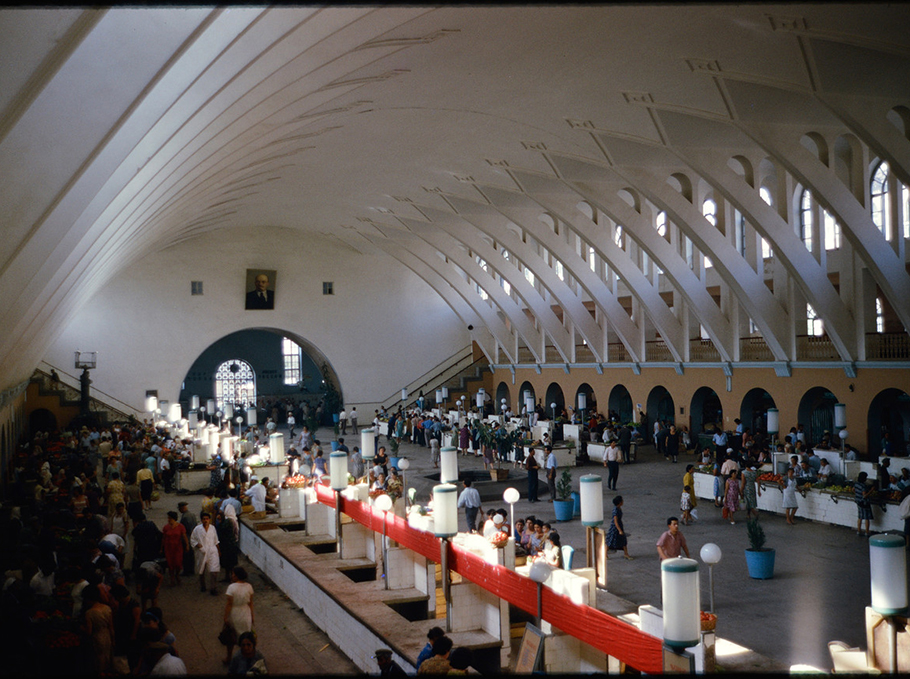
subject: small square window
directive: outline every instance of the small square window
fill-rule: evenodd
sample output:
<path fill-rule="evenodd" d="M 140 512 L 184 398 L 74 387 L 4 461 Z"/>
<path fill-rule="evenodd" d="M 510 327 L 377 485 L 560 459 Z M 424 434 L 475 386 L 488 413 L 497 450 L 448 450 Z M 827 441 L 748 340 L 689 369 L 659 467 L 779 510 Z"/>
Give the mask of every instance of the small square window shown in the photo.
<path fill-rule="evenodd" d="M 323 295 L 333 295 L 333 282 L 323 282 Z"/>
<path fill-rule="evenodd" d="M 203 281 L 191 281 L 191 294 L 195 296 L 198 295 L 203 295 Z"/>

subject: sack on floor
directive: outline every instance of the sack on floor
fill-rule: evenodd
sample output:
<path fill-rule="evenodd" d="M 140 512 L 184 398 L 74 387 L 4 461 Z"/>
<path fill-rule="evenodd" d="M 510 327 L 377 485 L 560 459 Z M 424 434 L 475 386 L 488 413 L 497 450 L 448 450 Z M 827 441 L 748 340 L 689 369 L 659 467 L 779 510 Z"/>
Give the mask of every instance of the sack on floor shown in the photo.
<path fill-rule="evenodd" d="M 151 501 L 156 501 L 160 500 L 160 495 L 159 491 L 155 490 L 153 490 L 150 496 Z"/>
<path fill-rule="evenodd" d="M 690 512 L 691 519 L 698 520 L 697 511 L 698 510 L 693 509 Z"/>
<path fill-rule="evenodd" d="M 223 625 L 222 629 L 218 636 L 218 640 L 222 645 L 227 646 L 236 645 L 237 641 L 237 636 L 235 631 L 229 623 L 225 622 Z"/>

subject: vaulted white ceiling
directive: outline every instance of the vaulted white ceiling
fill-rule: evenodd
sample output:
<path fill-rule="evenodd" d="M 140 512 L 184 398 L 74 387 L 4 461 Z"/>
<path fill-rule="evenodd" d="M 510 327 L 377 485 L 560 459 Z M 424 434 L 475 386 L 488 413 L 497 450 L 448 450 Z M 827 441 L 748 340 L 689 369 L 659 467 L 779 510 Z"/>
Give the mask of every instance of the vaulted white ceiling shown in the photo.
<path fill-rule="evenodd" d="M 858 268 L 869 273 L 905 328 L 910 327 L 910 287 L 903 239 L 885 240 L 869 215 L 868 174 L 875 158 L 887 159 L 897 179 L 910 184 L 910 144 L 900 118 L 910 100 L 910 7 L 902 4 L 432 7 L 10 9 L 0 10 L 0 295 L 2 387 L 30 371 L 53 336 L 98 289 L 137 260 L 198 235 L 227 228 L 283 227 L 407 265 L 445 298 L 495 363 L 647 360 L 646 342 L 661 337 L 669 362 L 690 360 L 689 342 L 703 325 L 720 361 L 738 361 L 745 324 L 751 318 L 774 361 L 792 360 L 806 302 L 818 312 L 841 361 L 862 359 L 868 301 L 850 281 Z M 809 251 L 798 232 L 797 187 L 803 187 L 843 225 L 843 252 Z M 711 197 L 720 204 L 719 229 L 702 217 L 702 200 Z M 712 269 L 686 259 L 685 237 L 711 259 Z M 734 209 L 747 221 L 748 248 L 735 242 Z M 760 237 L 772 244 L 774 272 L 760 256 Z M 670 218 L 665 237 L 654 228 L 660 210 Z M 758 197 L 762 184 L 776 193 L 772 207 Z M 614 225 L 621 224 L 628 239 L 615 245 Z"/>

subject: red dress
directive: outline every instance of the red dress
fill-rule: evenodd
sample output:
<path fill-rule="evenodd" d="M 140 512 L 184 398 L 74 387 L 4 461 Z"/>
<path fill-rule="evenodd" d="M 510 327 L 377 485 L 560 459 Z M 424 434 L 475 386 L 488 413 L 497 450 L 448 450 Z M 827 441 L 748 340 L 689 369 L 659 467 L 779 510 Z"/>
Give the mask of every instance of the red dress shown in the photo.
<path fill-rule="evenodd" d="M 183 565 L 184 545 L 184 537 L 186 534 L 186 530 L 183 524 L 179 523 L 170 524 L 170 522 L 162 528 L 163 538 L 163 546 L 165 556 L 169 569 L 174 570 L 182 569 Z"/>

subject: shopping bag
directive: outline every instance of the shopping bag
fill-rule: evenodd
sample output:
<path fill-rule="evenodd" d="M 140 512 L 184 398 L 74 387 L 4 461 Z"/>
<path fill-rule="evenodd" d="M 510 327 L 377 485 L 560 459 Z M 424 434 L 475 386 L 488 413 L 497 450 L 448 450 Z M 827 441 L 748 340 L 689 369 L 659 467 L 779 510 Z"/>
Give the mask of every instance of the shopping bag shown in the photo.
<path fill-rule="evenodd" d="M 691 511 L 690 509 L 690 515 L 694 520 L 698 520 L 697 511 L 696 509 L 692 509 Z"/>
<path fill-rule="evenodd" d="M 722 510 L 722 517 L 725 519 L 729 518 L 728 517 L 728 509 L 725 505 Z"/>

